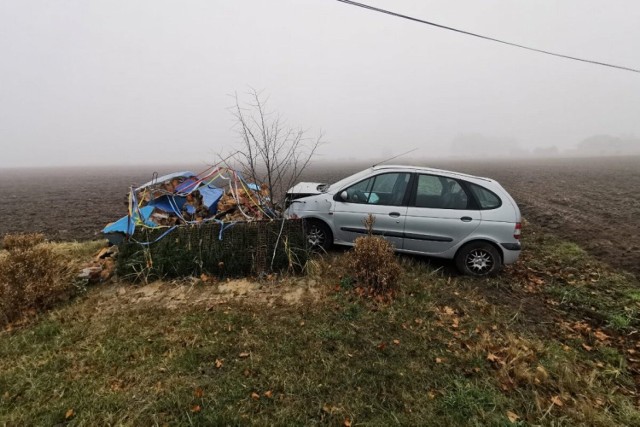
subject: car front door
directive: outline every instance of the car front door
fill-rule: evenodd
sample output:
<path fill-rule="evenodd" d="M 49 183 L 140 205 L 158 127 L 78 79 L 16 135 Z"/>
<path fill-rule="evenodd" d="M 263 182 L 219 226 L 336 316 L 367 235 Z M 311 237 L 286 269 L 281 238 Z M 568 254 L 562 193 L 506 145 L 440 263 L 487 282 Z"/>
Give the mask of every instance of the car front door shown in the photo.
<path fill-rule="evenodd" d="M 403 249 L 413 251 L 436 255 L 452 248 L 474 231 L 480 225 L 481 216 L 472 199 L 458 181 L 452 178 L 435 175 L 419 174 L 415 182 L 413 192 L 407 212 L 405 224 Z"/>
<path fill-rule="evenodd" d="M 390 242 L 398 249 L 403 249 L 403 232 L 407 209 L 408 196 L 407 191 L 411 174 L 402 172 L 379 174 L 365 179 L 342 190 L 337 194 L 333 216 L 335 238 L 340 243 L 352 243 L 357 237 L 366 235 L 367 231 L 364 222 L 370 213 L 374 216 L 373 234 L 382 236 Z"/>

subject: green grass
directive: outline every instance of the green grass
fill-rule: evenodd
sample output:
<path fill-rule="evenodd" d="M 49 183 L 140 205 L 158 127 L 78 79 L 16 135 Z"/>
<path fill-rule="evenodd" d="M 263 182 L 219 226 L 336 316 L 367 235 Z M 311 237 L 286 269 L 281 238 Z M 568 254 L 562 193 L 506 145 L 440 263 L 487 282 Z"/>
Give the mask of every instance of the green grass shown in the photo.
<path fill-rule="evenodd" d="M 606 265 L 589 256 L 584 250 L 574 244 L 543 233 L 537 230 L 528 242 L 529 246 L 523 264 L 535 271 L 537 275 L 545 280 L 543 291 L 555 300 L 568 311 L 577 311 L 579 316 L 587 318 L 612 328 L 622 331 L 640 327 L 640 287 L 637 279 L 628 273 L 612 270 Z"/>
<path fill-rule="evenodd" d="M 211 305 L 185 304 L 173 309 L 158 303 L 132 303 L 100 289 L 44 315 L 24 328 L 0 333 L 0 425 L 282 425 L 343 425 L 346 419 L 354 425 L 386 426 L 391 425 L 511 425 L 507 413 L 517 414 L 520 425 L 640 425 L 640 416 L 633 394 L 637 392 L 628 351 L 636 343 L 621 341 L 636 324 L 636 315 L 627 315 L 637 308 L 638 283 L 631 277 L 598 264 L 575 245 L 537 234 L 526 241 L 525 261 L 495 278 L 480 280 L 459 277 L 420 258 L 400 257 L 404 273 L 398 298 L 386 305 L 357 297 L 341 266 L 340 253 L 317 261 L 324 273 L 315 278 L 324 295 L 319 302 L 271 305 L 249 298 Z M 539 273 L 522 274 L 526 266 Z M 597 339 L 599 332 L 606 333 L 608 340 Z"/>

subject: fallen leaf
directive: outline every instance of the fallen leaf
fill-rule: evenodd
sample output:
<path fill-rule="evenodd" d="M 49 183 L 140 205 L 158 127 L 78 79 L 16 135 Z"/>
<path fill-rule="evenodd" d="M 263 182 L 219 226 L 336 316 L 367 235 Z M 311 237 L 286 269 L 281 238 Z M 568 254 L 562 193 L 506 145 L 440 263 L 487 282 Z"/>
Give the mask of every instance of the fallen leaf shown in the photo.
<path fill-rule="evenodd" d="M 458 328 L 459 326 L 459 320 L 458 318 L 454 318 L 452 321 L 452 325 L 450 325 L 454 328 Z"/>
<path fill-rule="evenodd" d="M 558 395 L 551 397 L 551 402 L 555 405 L 561 407 L 563 406 L 563 402 L 562 401 Z"/>
<path fill-rule="evenodd" d="M 220 369 L 223 365 L 223 359 L 216 359 L 215 362 L 215 367 L 216 369 Z"/>
<path fill-rule="evenodd" d="M 194 391 L 194 396 L 197 398 L 202 398 L 204 396 L 204 392 L 202 388 L 201 387 L 197 387 Z"/>
<path fill-rule="evenodd" d="M 398 345 L 400 345 L 400 340 L 396 339 L 394 339 L 393 342 L 393 344 Z"/>
<path fill-rule="evenodd" d="M 439 364 L 440 363 L 442 363 L 443 359 L 442 359 L 438 357 L 436 359 L 435 357 L 435 362 Z"/>
<path fill-rule="evenodd" d="M 250 353 L 248 352 L 243 352 L 239 354 L 239 357 L 242 358 L 246 358 L 250 356 Z"/>
<path fill-rule="evenodd" d="M 508 418 L 511 423 L 515 423 L 520 417 L 518 415 L 511 411 L 507 411 L 506 414 Z"/>
<path fill-rule="evenodd" d="M 200 412 L 202 409 L 200 405 L 196 405 L 191 408 L 191 412 L 196 413 Z"/>
<path fill-rule="evenodd" d="M 606 341 L 610 337 L 598 329 L 593 335 L 599 340 L 602 341 Z"/>
<path fill-rule="evenodd" d="M 447 306 L 445 306 L 442 310 L 444 314 L 451 315 L 452 315 L 456 312 L 453 309 Z"/>
<path fill-rule="evenodd" d="M 379 343 L 381 344 L 378 344 L 377 348 L 380 350 L 384 350 L 386 346 L 387 345 L 383 342 Z"/>
<path fill-rule="evenodd" d="M 492 362 L 498 362 L 500 360 L 499 357 L 492 353 L 488 353 L 486 359 Z"/>
<path fill-rule="evenodd" d="M 582 343 L 582 347 L 587 351 L 590 351 L 594 348 L 584 343 Z"/>
<path fill-rule="evenodd" d="M 261 397 L 260 396 L 258 393 L 254 392 L 251 393 L 251 398 L 255 400 L 257 400 Z"/>
<path fill-rule="evenodd" d="M 264 396 L 268 398 L 272 398 L 273 394 L 274 393 L 270 390 L 269 390 L 264 393 Z"/>
<path fill-rule="evenodd" d="M 344 426 L 345 427 L 351 427 L 352 425 L 351 421 L 349 419 L 345 419 L 343 424 Z"/>
<path fill-rule="evenodd" d="M 544 381 L 548 379 L 548 374 L 546 370 L 543 366 L 539 365 L 536 368 L 536 380 L 540 381 Z"/>
<path fill-rule="evenodd" d="M 72 409 L 68 409 L 65 414 L 65 419 L 68 419 L 72 418 L 75 414 L 74 410 Z"/>
<path fill-rule="evenodd" d="M 423 323 L 423 319 L 417 318 L 414 321 L 415 323 L 419 325 Z"/>

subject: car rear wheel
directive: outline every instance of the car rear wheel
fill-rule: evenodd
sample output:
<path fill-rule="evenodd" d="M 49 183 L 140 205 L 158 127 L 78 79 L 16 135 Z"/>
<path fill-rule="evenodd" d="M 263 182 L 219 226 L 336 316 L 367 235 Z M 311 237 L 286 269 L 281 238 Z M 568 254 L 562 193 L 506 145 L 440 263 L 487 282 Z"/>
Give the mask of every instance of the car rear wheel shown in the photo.
<path fill-rule="evenodd" d="M 305 232 L 308 244 L 311 250 L 316 251 L 326 251 L 333 245 L 333 236 L 329 227 L 323 222 L 315 220 L 310 220 L 305 222 Z"/>
<path fill-rule="evenodd" d="M 479 242 L 472 242 L 462 247 L 456 255 L 455 262 L 458 269 L 462 274 L 479 277 L 496 274 L 502 268 L 502 259 L 497 249 L 489 243 Z"/>

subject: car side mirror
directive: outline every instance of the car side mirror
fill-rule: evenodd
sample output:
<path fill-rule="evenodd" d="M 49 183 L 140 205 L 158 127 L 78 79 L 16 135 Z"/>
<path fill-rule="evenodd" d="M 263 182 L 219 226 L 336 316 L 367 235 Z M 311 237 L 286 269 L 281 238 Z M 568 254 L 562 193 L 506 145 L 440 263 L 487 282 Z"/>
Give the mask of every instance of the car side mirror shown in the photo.
<path fill-rule="evenodd" d="M 336 194 L 334 198 L 334 200 L 339 201 L 345 201 L 348 199 L 348 195 L 347 191 L 343 191 L 341 192 Z"/>

